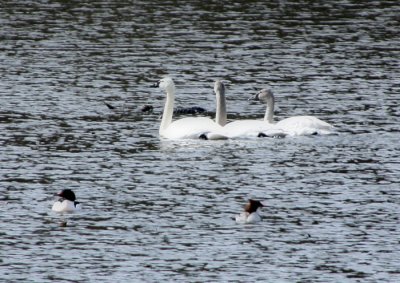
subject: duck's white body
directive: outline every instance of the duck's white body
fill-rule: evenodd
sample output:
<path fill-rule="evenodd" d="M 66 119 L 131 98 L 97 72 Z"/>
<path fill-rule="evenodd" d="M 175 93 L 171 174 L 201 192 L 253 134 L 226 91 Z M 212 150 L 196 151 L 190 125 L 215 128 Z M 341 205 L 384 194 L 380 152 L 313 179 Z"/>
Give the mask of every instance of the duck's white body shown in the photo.
<path fill-rule="evenodd" d="M 235 219 L 237 223 L 242 224 L 250 224 L 257 223 L 261 221 L 261 218 L 257 211 L 252 213 L 249 213 L 245 211 L 241 213 L 235 218 Z"/>
<path fill-rule="evenodd" d="M 52 207 L 52 209 L 53 211 L 62 213 L 65 212 L 73 212 L 77 211 L 81 209 L 81 205 L 78 203 L 65 199 L 60 199 L 60 200 L 55 202 Z"/>
<path fill-rule="evenodd" d="M 168 77 L 160 80 L 158 86 L 162 89 L 166 91 L 167 96 L 162 119 L 159 131 L 160 136 L 169 139 L 197 139 L 201 138 L 206 139 L 225 139 L 228 138 L 222 134 L 222 127 L 209 118 L 203 117 L 191 117 L 185 118 L 172 122 L 173 110 L 174 106 L 175 88 L 174 81 Z"/>
<path fill-rule="evenodd" d="M 70 189 L 64 189 L 55 195 L 60 196 L 60 199 L 53 204 L 52 209 L 53 211 L 62 213 L 67 212 L 73 212 L 81 209 L 81 205 L 76 201 L 76 197 L 74 192 Z"/>

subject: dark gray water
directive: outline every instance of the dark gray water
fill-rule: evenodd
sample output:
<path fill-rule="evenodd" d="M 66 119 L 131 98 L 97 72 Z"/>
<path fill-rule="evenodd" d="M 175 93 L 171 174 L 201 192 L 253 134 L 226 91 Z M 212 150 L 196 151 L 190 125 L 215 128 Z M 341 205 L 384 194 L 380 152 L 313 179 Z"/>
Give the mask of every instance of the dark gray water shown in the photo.
<path fill-rule="evenodd" d="M 0 282 L 7 282 L 386 282 L 400 282 L 400 189 L 400 134 L 400 63 L 400 4 L 396 1 L 285 1 L 269 4 L 262 1 L 59 1 L 1 1 L 0 6 L 0 211 Z M 176 106 L 200 106 L 214 112 L 213 81 L 223 79 L 230 82 L 227 88 L 228 112 L 234 119 L 263 118 L 264 106 L 246 101 L 249 96 L 265 86 L 274 90 L 277 104 L 276 120 L 295 115 L 311 114 L 335 125 L 340 135 L 289 138 L 227 141 L 166 141 L 158 138 L 159 116 L 163 107 L 164 93 L 148 87 L 167 73 L 173 77 L 178 87 Z M 60 227 L 61 217 L 51 211 L 55 193 L 64 188 L 74 189 L 84 208 L 81 213 L 65 217 L 68 227 Z M 250 196 L 266 203 L 260 225 L 238 225 L 232 220 Z M 142 113 L 139 108 L 148 103 L 154 107 L 154 113 Z M 117 109 L 109 110 L 103 102 L 113 105 Z"/>

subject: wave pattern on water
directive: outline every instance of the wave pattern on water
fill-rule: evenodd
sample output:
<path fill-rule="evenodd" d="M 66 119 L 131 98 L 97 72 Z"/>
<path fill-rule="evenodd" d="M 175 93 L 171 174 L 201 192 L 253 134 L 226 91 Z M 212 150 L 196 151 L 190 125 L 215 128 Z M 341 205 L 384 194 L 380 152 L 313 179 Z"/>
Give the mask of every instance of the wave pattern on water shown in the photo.
<path fill-rule="evenodd" d="M 400 6 L 398 1 L 280 1 L 276 3 L 261 1 L 58 1 L 11 1 L 0 3 L 0 133 L 0 214 L 0 265 L 3 271 L 0 281 L 51 282 L 126 281 L 241 282 L 248 281 L 277 282 L 398 282 L 400 278 L 398 212 L 400 208 L 399 173 L 400 78 L 399 73 L 400 43 L 398 38 Z M 339 135 L 270 139 L 215 141 L 170 141 L 159 139 L 158 128 L 165 94 L 148 86 L 166 74 L 173 75 L 177 85 L 176 107 L 200 106 L 207 109 L 206 116 L 215 111 L 213 83 L 217 78 L 226 80 L 229 119 L 261 119 L 265 110 L 263 105 L 248 102 L 248 97 L 263 87 L 270 87 L 276 95 L 276 120 L 296 115 L 313 115 L 335 125 Z M 73 188 L 84 208 L 81 213 L 62 217 L 51 212 L 53 194 L 64 188 Z M 248 198 L 258 198 L 266 204 L 261 225 L 237 226 L 233 219 Z M 154 112 L 142 112 L 143 105 L 153 105 Z M 67 227 L 60 227 L 60 221 L 67 221 Z"/>

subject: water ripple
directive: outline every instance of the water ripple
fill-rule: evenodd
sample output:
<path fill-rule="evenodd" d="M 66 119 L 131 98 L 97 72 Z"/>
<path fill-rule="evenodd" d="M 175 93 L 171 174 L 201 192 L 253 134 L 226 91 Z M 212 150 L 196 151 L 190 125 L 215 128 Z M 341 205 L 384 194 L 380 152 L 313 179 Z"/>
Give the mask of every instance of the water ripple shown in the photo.
<path fill-rule="evenodd" d="M 123 3 L 106 1 L 9 1 L 0 8 L 1 67 L 0 98 L 0 210 L 3 217 L 0 225 L 3 277 L 4 282 L 25 281 L 33 282 L 142 281 L 151 282 L 168 281 L 241 282 L 249 280 L 267 282 L 396 282 L 400 279 L 398 215 L 400 203 L 398 134 L 400 130 L 398 59 L 400 55 L 398 34 L 400 5 L 395 0 L 362 2 L 336 1 L 293 2 L 237 1 L 227 4 L 220 1 L 127 1 Z M 313 115 L 335 125 L 339 135 L 270 139 L 216 141 L 166 141 L 157 136 L 165 94 L 148 87 L 165 74 L 173 75 L 177 86 L 176 107 L 200 106 L 207 110 L 206 115 L 213 118 L 215 109 L 213 82 L 218 78 L 226 80 L 229 119 L 262 119 L 265 109 L 263 105 L 248 102 L 248 97 L 264 87 L 270 87 L 276 95 L 276 120 L 296 115 Z M 65 188 L 73 189 L 84 208 L 79 214 L 60 216 L 51 211 L 55 192 Z M 236 225 L 233 219 L 248 198 L 261 199 L 266 204 L 261 225 Z M 142 112 L 142 106 L 153 106 L 153 112 Z"/>

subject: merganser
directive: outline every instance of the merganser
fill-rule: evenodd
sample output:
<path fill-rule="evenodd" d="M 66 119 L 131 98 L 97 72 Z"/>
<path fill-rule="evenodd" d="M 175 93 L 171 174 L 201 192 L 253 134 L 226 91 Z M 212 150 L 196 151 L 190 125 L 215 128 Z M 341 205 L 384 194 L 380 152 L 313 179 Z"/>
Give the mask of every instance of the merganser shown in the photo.
<path fill-rule="evenodd" d="M 75 195 L 73 191 L 69 189 L 65 189 L 55 195 L 61 197 L 60 199 L 53 204 L 52 209 L 53 211 L 60 212 L 73 212 L 81 209 L 81 207 L 80 203 L 76 201 L 76 199 Z"/>
<path fill-rule="evenodd" d="M 261 218 L 257 211 L 258 209 L 259 208 L 264 206 L 261 202 L 257 200 L 249 199 L 248 203 L 244 206 L 244 211 L 237 216 L 235 218 L 237 223 L 245 224 L 246 223 L 256 223 L 261 221 Z"/>

